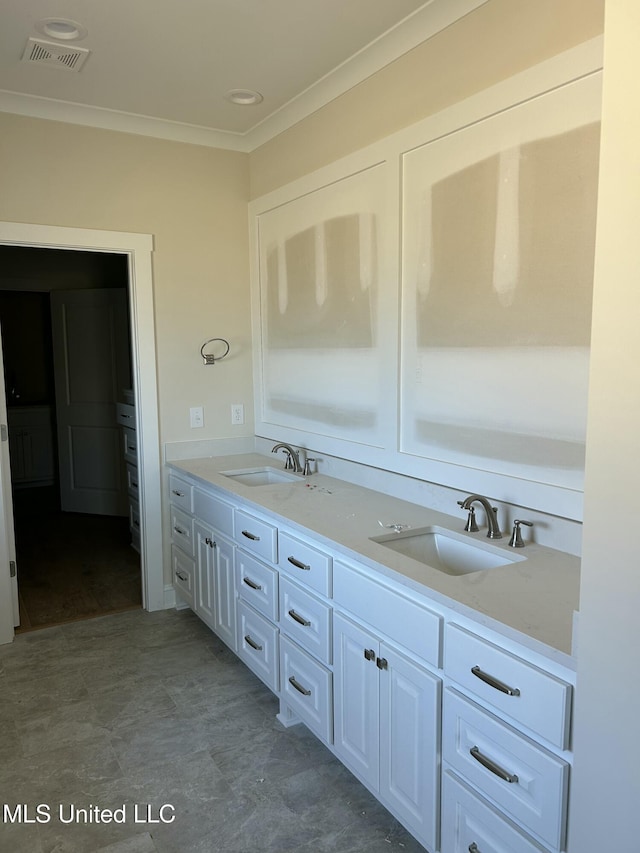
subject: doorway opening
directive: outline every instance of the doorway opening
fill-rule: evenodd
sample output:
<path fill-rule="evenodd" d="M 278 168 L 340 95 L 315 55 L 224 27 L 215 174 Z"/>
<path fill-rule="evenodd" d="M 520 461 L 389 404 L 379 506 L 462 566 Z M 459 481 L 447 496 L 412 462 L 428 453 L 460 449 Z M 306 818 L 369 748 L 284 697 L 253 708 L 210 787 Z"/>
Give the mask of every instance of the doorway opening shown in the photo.
<path fill-rule="evenodd" d="M 142 606 L 138 479 L 136 471 L 135 440 L 127 440 L 126 433 L 136 434 L 118 423 L 118 414 L 135 408 L 132 371 L 130 320 L 128 314 L 128 257 L 122 254 L 20 246 L 0 246 L 0 322 L 2 335 L 19 602 L 20 626 L 15 629 L 21 632 Z"/>

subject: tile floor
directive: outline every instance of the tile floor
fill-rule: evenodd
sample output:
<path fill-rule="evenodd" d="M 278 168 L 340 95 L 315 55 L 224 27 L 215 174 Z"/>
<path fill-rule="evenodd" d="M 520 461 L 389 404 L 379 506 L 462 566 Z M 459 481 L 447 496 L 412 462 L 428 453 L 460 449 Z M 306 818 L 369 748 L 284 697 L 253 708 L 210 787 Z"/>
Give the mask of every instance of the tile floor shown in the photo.
<path fill-rule="evenodd" d="M 335 853 L 423 853 L 423 849 L 303 725 L 285 729 L 276 721 L 277 700 L 190 611 L 127 612 L 18 635 L 12 645 L 0 646 L 0 840 L 0 850 L 15 853 Z M 114 821 L 107 823 L 105 809 L 114 810 Z"/>

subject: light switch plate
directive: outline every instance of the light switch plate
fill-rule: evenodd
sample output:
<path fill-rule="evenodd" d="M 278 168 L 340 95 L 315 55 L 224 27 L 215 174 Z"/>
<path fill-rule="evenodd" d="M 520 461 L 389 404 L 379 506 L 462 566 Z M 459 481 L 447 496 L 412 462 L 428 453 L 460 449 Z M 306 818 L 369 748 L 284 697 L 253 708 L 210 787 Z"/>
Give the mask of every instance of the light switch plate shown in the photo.
<path fill-rule="evenodd" d="M 191 428 L 201 428 L 204 426 L 203 407 L 190 407 L 190 424 Z"/>

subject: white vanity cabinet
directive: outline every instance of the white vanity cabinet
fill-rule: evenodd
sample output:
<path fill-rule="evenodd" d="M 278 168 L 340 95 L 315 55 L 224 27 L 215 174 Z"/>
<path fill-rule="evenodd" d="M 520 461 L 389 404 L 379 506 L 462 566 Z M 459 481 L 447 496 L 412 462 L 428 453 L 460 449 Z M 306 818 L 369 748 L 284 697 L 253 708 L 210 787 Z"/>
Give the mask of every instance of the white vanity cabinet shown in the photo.
<path fill-rule="evenodd" d="M 232 530 L 232 506 L 197 487 L 191 482 L 172 473 L 169 480 L 169 509 L 172 546 L 172 572 L 177 601 L 189 606 L 221 639 L 235 651 L 236 640 L 235 545 L 221 530 Z"/>
<path fill-rule="evenodd" d="M 335 704 L 334 709 L 334 747 L 336 755 L 357 775 L 428 849 L 436 850 L 439 816 L 438 811 L 440 702 L 441 682 L 438 677 L 416 663 L 363 626 L 359 625 L 340 613 L 334 613 Z"/>
<path fill-rule="evenodd" d="M 427 587 L 409 583 L 378 564 L 349 551 L 296 522 L 256 501 L 171 471 L 170 486 L 173 575 L 177 598 L 192 607 L 279 698 L 281 724 L 305 723 L 417 839 L 429 853 L 564 853 L 566 847 L 571 756 L 571 715 L 575 676 L 555 656 L 524 642 L 499 625 L 492 629 L 476 611 L 447 604 Z"/>
<path fill-rule="evenodd" d="M 442 853 L 456 853 L 460 850 L 505 851 L 558 850 L 565 850 L 570 762 L 569 744 L 572 685 L 558 673 L 548 671 L 519 655 L 518 651 L 505 648 L 451 621 L 445 628 L 444 669 L 447 681 L 443 702 L 442 753 L 444 772 Z"/>
<path fill-rule="evenodd" d="M 172 473 L 169 479 L 169 518 L 171 542 L 172 579 L 176 594 L 177 605 L 188 606 L 195 610 L 196 591 L 196 571 L 195 560 L 193 504 L 193 485 L 188 481 Z"/>
<path fill-rule="evenodd" d="M 301 721 L 330 747 L 333 742 L 332 610 L 331 598 L 333 558 L 325 549 L 286 530 L 279 530 L 278 538 L 279 586 L 280 665 L 281 674 L 280 719 L 293 722 Z"/>
<path fill-rule="evenodd" d="M 196 588 L 195 611 L 210 628 L 229 646 L 235 651 L 236 647 L 236 615 L 234 561 L 234 544 L 214 529 L 197 520 L 194 526 L 197 577 Z"/>

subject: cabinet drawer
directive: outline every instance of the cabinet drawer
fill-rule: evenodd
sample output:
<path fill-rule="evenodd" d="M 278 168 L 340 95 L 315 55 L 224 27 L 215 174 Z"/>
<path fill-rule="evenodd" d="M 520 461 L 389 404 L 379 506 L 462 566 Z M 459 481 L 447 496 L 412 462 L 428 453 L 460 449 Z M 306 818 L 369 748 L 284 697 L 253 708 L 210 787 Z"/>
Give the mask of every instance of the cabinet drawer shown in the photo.
<path fill-rule="evenodd" d="M 235 535 L 236 541 L 245 549 L 272 563 L 277 563 L 278 541 L 278 531 L 276 527 L 242 510 L 235 509 L 234 513 Z"/>
<path fill-rule="evenodd" d="M 570 685 L 522 659 L 451 623 L 446 627 L 444 665 L 445 673 L 463 687 L 563 750 L 568 747 L 572 690 Z"/>
<path fill-rule="evenodd" d="M 194 490 L 191 484 L 171 473 L 169 479 L 170 500 L 172 504 L 189 513 L 193 513 L 193 494 Z"/>
<path fill-rule="evenodd" d="M 546 849 L 527 837 L 511 822 L 449 771 L 443 773 L 442 798 L 442 826 L 441 853 L 467 853 L 472 850 L 481 853 L 547 853 Z"/>
<path fill-rule="evenodd" d="M 440 639 L 442 617 L 390 586 L 373 579 L 363 570 L 335 561 L 333 571 L 333 600 L 358 617 L 434 666 L 440 667 Z"/>
<path fill-rule="evenodd" d="M 194 520 L 188 515 L 172 505 L 170 506 L 171 528 L 172 539 L 187 555 L 192 556 L 195 554 L 194 543 Z"/>
<path fill-rule="evenodd" d="M 301 646 L 325 663 L 331 664 L 331 608 L 326 604 L 282 575 L 280 581 L 280 628 Z"/>
<path fill-rule="evenodd" d="M 277 571 L 238 549 L 236 553 L 237 581 L 238 594 L 272 622 L 276 622 L 278 618 L 278 575 Z"/>
<path fill-rule="evenodd" d="M 279 566 L 294 575 L 297 580 L 325 596 L 331 597 L 332 591 L 332 558 L 327 554 L 285 532 L 280 532 L 279 539 Z"/>
<path fill-rule="evenodd" d="M 564 838 L 569 765 L 531 740 L 450 688 L 446 688 L 444 696 L 442 742 L 442 757 L 451 767 L 523 826 L 553 847 L 561 849 Z"/>
<path fill-rule="evenodd" d="M 131 428 L 122 428 L 123 444 L 123 454 L 126 461 L 136 466 L 138 459 L 137 448 L 138 443 L 137 438 L 137 432 Z"/>
<path fill-rule="evenodd" d="M 274 692 L 278 692 L 279 684 L 278 628 L 255 611 L 243 601 L 238 600 L 238 635 L 237 639 L 238 655 L 255 674 Z"/>
<path fill-rule="evenodd" d="M 136 500 L 139 500 L 139 474 L 137 466 L 127 463 L 126 466 L 127 488 L 129 495 Z"/>
<path fill-rule="evenodd" d="M 287 638 L 280 636 L 280 666 L 282 685 L 281 698 L 300 718 L 311 730 L 327 743 L 332 743 L 333 726 L 332 721 L 332 673 Z"/>
<path fill-rule="evenodd" d="M 198 519 L 222 533 L 232 537 L 233 535 L 233 507 L 232 505 L 208 492 L 195 488 L 193 495 L 193 508 L 194 514 Z"/>
<path fill-rule="evenodd" d="M 116 422 L 122 426 L 131 428 L 135 430 L 136 426 L 135 406 L 133 405 L 122 403 L 116 403 Z"/>
<path fill-rule="evenodd" d="M 141 524 L 140 519 L 140 513 L 139 502 L 131 497 L 129 500 L 129 527 L 132 532 L 136 531 L 140 533 Z"/>
<path fill-rule="evenodd" d="M 172 566 L 173 584 L 178 598 L 190 607 L 193 607 L 194 601 L 195 565 L 194 560 L 188 557 L 178 548 L 173 544 L 171 549 L 172 557 Z"/>

